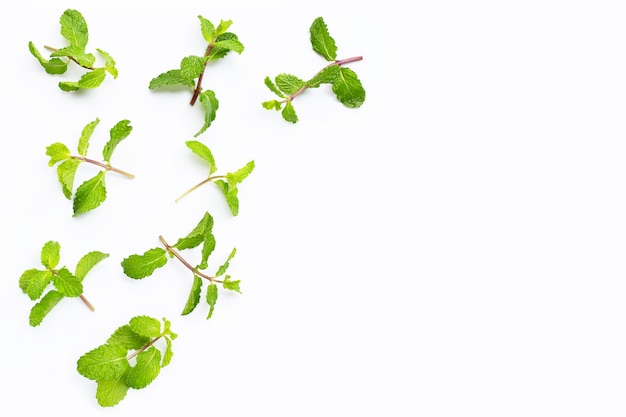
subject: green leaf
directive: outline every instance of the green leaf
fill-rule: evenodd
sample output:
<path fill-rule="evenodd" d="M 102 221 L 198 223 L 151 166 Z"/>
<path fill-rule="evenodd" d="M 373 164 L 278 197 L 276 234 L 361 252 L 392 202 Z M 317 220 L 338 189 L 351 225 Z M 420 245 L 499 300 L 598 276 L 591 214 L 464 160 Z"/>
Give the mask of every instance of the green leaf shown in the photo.
<path fill-rule="evenodd" d="M 142 255 L 132 255 L 123 260 L 121 264 L 124 272 L 129 278 L 140 279 L 149 276 L 157 269 L 163 266 L 167 263 L 167 258 L 165 249 L 159 248 L 154 248 L 147 251 Z"/>
<path fill-rule="evenodd" d="M 100 206 L 102 202 L 104 202 L 106 198 L 105 175 L 105 171 L 101 171 L 90 179 L 85 181 L 77 188 L 73 202 L 73 208 L 74 216 L 90 211 Z"/>
<path fill-rule="evenodd" d="M 255 166 L 254 159 L 253 161 L 248 162 L 245 166 L 232 173 L 227 173 L 226 178 L 230 186 L 232 186 L 242 182 L 253 170 Z"/>
<path fill-rule="evenodd" d="M 216 304 L 218 296 L 218 289 L 216 284 L 212 283 L 207 287 L 206 298 L 206 300 L 210 307 L 209 314 L 208 312 L 207 320 L 210 319 L 213 313 L 215 304 Z"/>
<path fill-rule="evenodd" d="M 136 358 L 136 365 L 130 369 L 126 376 L 126 384 L 130 387 L 136 389 L 141 389 L 147 386 L 157 377 L 160 372 L 161 366 L 161 354 L 159 350 L 154 347 L 151 347 L 146 350 L 139 353 Z"/>
<path fill-rule="evenodd" d="M 155 338 L 161 336 L 161 322 L 157 319 L 145 315 L 143 316 L 138 316 L 134 317 L 129 321 L 129 325 L 132 331 L 133 331 L 139 335 L 151 338 Z"/>
<path fill-rule="evenodd" d="M 120 401 L 124 399 L 129 388 L 126 384 L 124 374 L 114 379 L 97 380 L 96 398 L 99 405 L 103 407 L 111 407 L 117 405 Z"/>
<path fill-rule="evenodd" d="M 352 108 L 357 108 L 361 106 L 365 100 L 365 91 L 362 86 L 362 85 L 355 72 L 348 68 L 341 67 L 337 80 L 332 84 L 332 90 L 335 94 L 338 100 L 346 106 Z"/>
<path fill-rule="evenodd" d="M 294 94 L 307 84 L 303 80 L 293 75 L 284 73 L 280 74 L 276 77 L 276 84 L 278 88 L 285 94 L 290 96 Z"/>
<path fill-rule="evenodd" d="M 223 283 L 223 287 L 228 290 L 235 291 L 239 293 L 241 293 L 240 288 L 240 280 L 232 281 L 231 282 L 230 277 L 231 276 L 227 275 L 224 280 Z"/>
<path fill-rule="evenodd" d="M 206 90 L 199 94 L 198 98 L 204 109 L 205 114 L 204 119 L 204 124 L 200 130 L 193 137 L 197 137 L 201 134 L 206 131 L 206 130 L 216 118 L 216 112 L 219 106 L 219 103 L 216 97 L 214 92 L 210 90 Z"/>
<path fill-rule="evenodd" d="M 97 264 L 101 261 L 109 256 L 109 254 L 97 251 L 91 251 L 83 256 L 78 262 L 75 271 L 75 276 L 78 280 L 82 282 L 89 271 Z"/>
<path fill-rule="evenodd" d="M 62 15 L 60 19 L 61 29 L 61 35 L 70 42 L 70 45 L 84 50 L 88 41 L 88 30 L 86 22 L 81 13 L 76 10 L 67 9 Z"/>
<path fill-rule="evenodd" d="M 42 265 L 48 269 L 51 270 L 55 268 L 60 260 L 60 243 L 53 241 L 47 241 L 42 248 L 40 257 Z"/>
<path fill-rule="evenodd" d="M 214 26 L 210 21 L 199 15 L 198 17 L 200 21 L 201 25 L 201 31 L 204 38 L 207 42 L 211 42 L 216 36 L 215 28 Z"/>
<path fill-rule="evenodd" d="M 272 81 L 269 76 L 266 76 L 264 80 L 265 85 L 274 93 L 280 97 L 285 99 L 285 96 L 276 86 Z"/>
<path fill-rule="evenodd" d="M 58 58 L 54 58 L 50 60 L 46 60 L 40 53 L 39 51 L 32 42 L 29 42 L 29 49 L 31 53 L 38 61 L 48 74 L 64 74 L 67 70 L 68 64 L 62 60 Z"/>
<path fill-rule="evenodd" d="M 71 157 L 70 151 L 67 146 L 62 143 L 57 142 L 50 145 L 46 148 L 46 153 L 50 158 L 48 165 L 51 167 L 59 162 L 67 159 Z"/>
<path fill-rule="evenodd" d="M 183 238 L 179 238 L 174 247 L 180 250 L 195 248 L 206 240 L 207 240 L 207 236 L 212 235 L 212 230 L 214 223 L 214 218 L 206 211 L 201 220 L 187 236 Z"/>
<path fill-rule="evenodd" d="M 207 61 L 214 61 L 222 58 L 226 56 L 230 51 L 230 49 L 217 47 L 213 47 L 209 53 L 206 57 Z M 238 42 L 238 37 L 233 33 L 229 32 L 225 32 L 215 38 L 214 44 L 220 42 L 224 42 L 228 41 L 233 40 Z M 236 49 L 240 47 L 234 46 Z M 240 46 L 243 48 L 243 45 Z"/>
<path fill-rule="evenodd" d="M 33 306 L 30 312 L 29 318 L 29 322 L 31 326 L 35 327 L 39 325 L 51 310 L 64 298 L 62 294 L 54 290 L 51 290 L 43 296 L 40 301 Z"/>
<path fill-rule="evenodd" d="M 201 158 L 207 162 L 209 166 L 209 175 L 213 174 L 217 169 L 213 156 L 209 148 L 201 142 L 193 140 L 190 140 L 185 142 L 188 148 L 194 153 Z"/>
<path fill-rule="evenodd" d="M 295 124 L 298 120 L 298 118 L 294 108 L 291 100 L 286 102 L 286 104 L 281 113 L 284 120 Z"/>
<path fill-rule="evenodd" d="M 88 89 L 98 88 L 104 80 L 106 76 L 106 72 L 104 68 L 98 68 L 86 73 L 76 82 L 60 82 L 58 87 L 62 90 L 67 92 L 72 91 L 80 90 L 81 88 Z"/>
<path fill-rule="evenodd" d="M 195 87 L 195 80 L 183 77 L 179 69 L 174 69 L 161 74 L 151 80 L 149 85 L 149 89 L 156 89 L 165 86 L 169 86 L 180 85 L 191 88 Z"/>
<path fill-rule="evenodd" d="M 194 279 L 193 283 L 187 302 L 181 315 L 186 315 L 192 312 L 199 303 L 202 285 L 202 279 L 194 274 Z"/>
<path fill-rule="evenodd" d="M 233 248 L 233 249 L 225 262 L 219 268 L 216 273 L 216 277 L 218 277 L 224 274 L 227 269 L 228 269 L 230 260 L 232 260 L 234 257 L 236 253 L 236 248 Z"/>
<path fill-rule="evenodd" d="M 23 272 L 19 280 L 19 286 L 22 291 L 26 294 L 28 294 L 28 288 L 30 285 L 31 280 L 36 279 L 40 279 L 36 277 L 36 275 L 49 273 L 49 271 L 36 269 L 32 268 L 34 269 L 29 269 Z"/>
<path fill-rule="evenodd" d="M 60 82 L 59 81 L 58 86 L 62 91 L 69 92 L 76 91 L 80 89 L 80 88 L 77 82 Z"/>
<path fill-rule="evenodd" d="M 173 356 L 172 346 L 172 342 L 170 338 L 166 337 L 165 339 L 166 343 L 166 347 L 165 352 L 163 356 L 163 360 L 161 366 L 162 368 L 166 366 L 170 363 Z"/>
<path fill-rule="evenodd" d="M 215 48 L 219 48 L 224 49 L 235 52 L 241 54 L 244 49 L 244 45 L 237 39 L 232 38 L 230 39 L 226 39 L 219 41 L 214 42 L 213 44 Z"/>
<path fill-rule="evenodd" d="M 196 56 L 193 55 L 185 57 L 181 60 L 180 69 L 180 73 L 183 78 L 188 79 L 194 79 L 199 77 L 203 70 L 206 62 L 204 57 Z"/>
<path fill-rule="evenodd" d="M 310 88 L 316 88 L 323 84 L 331 84 L 335 82 L 339 76 L 340 68 L 338 65 L 332 65 L 325 68 L 317 74 L 307 83 Z"/>
<path fill-rule="evenodd" d="M 216 180 L 214 182 L 222 192 L 224 196 L 233 216 L 237 216 L 239 208 L 238 190 L 235 184 L 231 186 L 228 182 L 221 180 Z"/>
<path fill-rule="evenodd" d="M 324 57 L 328 61 L 332 61 L 336 60 L 337 54 L 337 48 L 334 40 L 329 34 L 327 26 L 322 17 L 318 17 L 313 22 L 310 28 L 310 39 L 313 50 Z"/>
<path fill-rule="evenodd" d="M 89 379 L 94 380 L 116 379 L 123 375 L 130 367 L 128 360 L 126 359 L 127 349 L 121 346 L 115 345 L 104 344 L 86 353 L 77 360 L 77 370 L 80 374 Z"/>
<path fill-rule="evenodd" d="M 66 268 L 62 268 L 53 276 L 52 280 L 55 287 L 60 293 L 67 297 L 77 297 L 83 293 L 83 287 L 81 282 Z"/>
<path fill-rule="evenodd" d="M 79 165 L 81 164 L 81 160 L 73 158 L 70 158 L 61 163 L 57 168 L 57 176 L 60 183 L 62 187 L 63 194 L 67 199 L 71 199 L 73 192 L 75 174 Z"/>
<path fill-rule="evenodd" d="M 225 20 L 227 21 L 221 20 L 220 23 L 216 29 L 216 36 L 219 36 L 225 33 L 232 24 L 233 23 L 232 20 Z"/>
<path fill-rule="evenodd" d="M 101 49 L 96 49 L 99 53 L 105 60 L 105 70 L 109 72 L 113 77 L 115 79 L 118 75 L 118 71 L 116 67 L 116 63 L 115 61 L 110 54 L 105 51 Z"/>
<path fill-rule="evenodd" d="M 138 350 L 150 342 L 150 338 L 145 336 L 140 335 L 133 331 L 129 325 L 125 325 L 118 328 L 109 338 L 106 343 L 110 345 L 115 345 L 120 346 L 126 349 Z"/>
<path fill-rule="evenodd" d="M 270 110 L 280 110 L 282 106 L 282 104 L 280 101 L 276 100 L 269 100 L 271 101 L 266 101 L 262 103 L 262 105 L 265 109 Z"/>
<path fill-rule="evenodd" d="M 72 58 L 81 66 L 87 69 L 92 69 L 96 59 L 94 55 L 90 53 L 86 53 L 84 49 L 79 48 L 75 46 L 68 46 L 55 50 L 51 55 L 51 57 L 65 57 Z"/>
<path fill-rule="evenodd" d="M 117 145 L 123 140 L 129 136 L 133 128 L 130 124 L 130 120 L 121 120 L 113 126 L 110 130 L 110 140 L 108 141 L 103 149 L 103 158 L 106 162 L 110 163 L 111 157 Z"/>
<path fill-rule="evenodd" d="M 89 141 L 94 131 L 100 120 L 97 117 L 95 120 L 87 124 L 83 129 L 79 140 L 78 147 L 78 154 L 86 157 L 89 145 Z"/>
<path fill-rule="evenodd" d="M 26 294 L 28 295 L 31 300 L 35 300 L 39 299 L 50 282 L 52 278 L 53 274 L 49 271 L 45 271 L 29 270 L 27 274 L 27 278 L 24 278 L 24 282 L 28 281 L 28 286 L 26 290 Z"/>

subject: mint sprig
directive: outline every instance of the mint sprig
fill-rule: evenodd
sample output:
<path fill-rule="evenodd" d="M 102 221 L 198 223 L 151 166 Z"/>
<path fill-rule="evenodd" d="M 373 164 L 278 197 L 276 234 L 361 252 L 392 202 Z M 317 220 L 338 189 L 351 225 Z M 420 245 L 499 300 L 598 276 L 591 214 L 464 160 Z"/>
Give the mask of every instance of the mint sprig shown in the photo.
<path fill-rule="evenodd" d="M 83 89 L 91 89 L 99 87 L 109 73 L 113 78 L 117 78 L 118 74 L 115 61 L 109 53 L 96 47 L 96 50 L 104 62 L 104 67 L 94 67 L 96 60 L 95 54 L 86 51 L 88 40 L 88 26 L 83 16 L 78 10 L 66 9 L 60 19 L 60 33 L 70 44 L 61 48 L 52 47 L 47 45 L 43 47 L 51 52 L 50 59 L 46 59 L 31 41 L 28 45 L 29 50 L 48 74 L 61 75 L 67 71 L 69 63 L 73 62 L 87 71 L 76 81 L 63 81 L 58 84 L 60 89 L 67 92 Z"/>
<path fill-rule="evenodd" d="M 147 316 L 137 316 L 131 319 L 129 323 L 118 328 L 108 339 L 105 343 L 86 353 L 77 360 L 77 371 L 84 377 L 97 382 L 96 398 L 99 405 L 103 407 L 111 407 L 116 405 L 125 398 L 129 388 L 136 389 L 143 389 L 153 382 L 160 373 L 161 369 L 169 364 L 173 356 L 172 341 L 177 338 L 177 334 L 173 333 L 170 328 L 170 322 L 163 317 L 163 324 L 157 319 Z M 161 338 L 166 342 L 163 350 L 158 349 L 155 345 Z"/>
<path fill-rule="evenodd" d="M 121 120 L 109 130 L 109 139 L 102 151 L 103 163 L 86 157 L 90 139 L 100 121 L 97 117 L 95 120 L 87 124 L 83 129 L 77 145 L 77 155 L 72 154 L 65 144 L 58 142 L 49 145 L 46 149 L 46 154 L 51 158 L 47 164 L 51 167 L 57 165 L 57 174 L 64 196 L 69 200 L 73 200 L 73 215 L 75 216 L 96 209 L 106 198 L 106 191 L 105 176 L 106 172 L 112 171 L 129 178 L 134 178 L 134 175 L 115 167 L 111 166 L 111 157 L 118 144 L 129 136 L 132 130 L 129 120 Z M 93 177 L 85 181 L 74 191 L 74 178 L 79 165 L 84 162 L 95 165 L 102 169 Z"/>
<path fill-rule="evenodd" d="M 322 17 L 318 17 L 313 22 L 310 28 L 310 41 L 313 49 L 327 61 L 331 62 L 306 82 L 295 75 L 284 73 L 278 75 L 272 80 L 268 75 L 264 80 L 265 85 L 280 99 L 269 100 L 262 103 L 264 109 L 280 111 L 284 120 L 293 123 L 297 123 L 298 117 L 293 104 L 293 100 L 310 88 L 317 88 L 323 84 L 330 84 L 333 92 L 338 100 L 348 108 L 357 108 L 364 104 L 366 93 L 355 71 L 345 67 L 346 64 L 362 60 L 363 56 L 357 56 L 345 59 L 338 60 L 335 40 L 330 36 L 327 26 Z"/>
<path fill-rule="evenodd" d="M 187 236 L 178 239 L 176 243 L 171 246 L 162 236 L 158 236 L 163 247 L 156 247 L 148 250 L 142 254 L 131 255 L 123 260 L 121 264 L 124 272 L 129 277 L 135 279 L 142 279 L 152 275 L 155 270 L 166 265 L 169 259 L 176 258 L 190 271 L 193 277 L 193 281 L 189 296 L 181 315 L 186 315 L 192 312 L 199 304 L 204 280 L 209 282 L 204 298 L 209 306 L 208 320 L 212 315 L 218 298 L 218 285 L 221 285 L 224 289 L 241 293 L 239 280 L 232 280 L 230 275 L 226 275 L 230 262 L 236 254 L 236 249 L 232 250 L 226 261 L 218 268 L 213 276 L 201 272 L 208 268 L 208 260 L 216 245 L 215 239 L 212 230 L 214 222 L 213 218 L 207 211 L 196 226 Z M 179 251 L 191 249 L 201 247 L 201 260 L 195 267 L 183 257 Z"/>
<path fill-rule="evenodd" d="M 152 90 L 170 86 L 175 86 L 193 89 L 190 105 L 194 105 L 198 99 L 204 110 L 204 124 L 194 137 L 198 136 L 207 130 L 215 119 L 219 102 L 213 90 L 202 90 L 202 83 L 205 71 L 208 63 L 224 57 L 231 52 L 242 53 L 244 49 L 243 45 L 235 34 L 226 30 L 233 24 L 231 20 L 221 20 L 217 28 L 208 20 L 198 15 L 202 36 L 208 44 L 203 56 L 190 55 L 183 58 L 178 69 L 173 69 L 165 72 L 152 79 L 148 88 Z"/>
<path fill-rule="evenodd" d="M 47 241 L 42 248 L 40 258 L 43 269 L 32 268 L 23 272 L 19 280 L 19 286 L 26 295 L 33 301 L 39 300 L 31 309 L 29 320 L 30 325 L 34 327 L 38 326 L 52 309 L 65 297 L 79 297 L 87 306 L 92 311 L 96 310 L 83 294 L 83 281 L 88 272 L 98 263 L 110 255 L 97 251 L 89 252 L 78 261 L 74 274 L 66 267 L 57 268 L 60 261 L 60 244 L 55 241 Z M 46 291 L 51 285 L 54 289 Z"/>
<path fill-rule="evenodd" d="M 233 172 L 229 172 L 223 175 L 212 175 L 218 170 L 214 160 L 212 153 L 208 147 L 199 141 L 191 140 L 186 142 L 187 147 L 195 154 L 208 164 L 209 172 L 209 176 L 185 192 L 175 200 L 177 202 L 190 193 L 204 184 L 211 182 L 215 183 L 221 191 L 225 198 L 231 212 L 233 216 L 237 216 L 239 211 L 238 186 L 253 170 L 255 166 L 254 160 L 250 161 L 245 165 L 239 169 Z"/>

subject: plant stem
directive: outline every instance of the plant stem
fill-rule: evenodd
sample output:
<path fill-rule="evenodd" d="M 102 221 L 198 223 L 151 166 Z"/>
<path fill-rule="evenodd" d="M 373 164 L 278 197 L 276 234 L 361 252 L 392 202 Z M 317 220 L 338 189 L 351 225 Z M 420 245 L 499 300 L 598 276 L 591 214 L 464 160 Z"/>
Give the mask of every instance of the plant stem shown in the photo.
<path fill-rule="evenodd" d="M 190 105 L 194 105 L 200 93 L 201 89 L 201 85 L 208 61 L 209 60 L 205 60 L 203 69 L 198 78 L 198 80 L 192 98 L 190 102 Z M 204 55 L 205 58 L 208 57 L 213 47 L 213 40 L 207 47 L 207 48 Z"/>
<path fill-rule="evenodd" d="M 147 349 L 151 346 L 158 340 L 163 336 L 158 336 L 145 345 L 140 349 L 134 352 L 125 359 L 130 360 L 139 354 Z"/>
<path fill-rule="evenodd" d="M 78 159 L 82 161 L 96 165 L 109 171 L 115 172 L 132 179 L 132 178 L 136 177 L 132 174 L 117 168 L 113 167 L 109 164 L 107 164 L 94 160 L 81 156 L 71 156 L 71 158 Z"/>
<path fill-rule="evenodd" d="M 95 310 L 94 306 L 85 298 L 83 294 L 82 293 L 79 297 L 87 306 L 93 313 Z"/>
<path fill-rule="evenodd" d="M 159 239 L 165 247 L 167 251 L 179 260 L 184 265 L 196 275 L 200 277 L 208 280 L 213 283 L 221 283 L 224 281 L 218 280 L 214 277 L 211 277 L 199 271 L 185 260 L 175 249 L 166 242 L 162 236 L 159 236 Z"/>
<path fill-rule="evenodd" d="M 82 65 L 72 56 L 67 56 L 67 58 L 68 58 L 80 66 L 86 69 L 90 70 L 94 70 L 94 68 L 93 67 L 89 67 Z M 47 45 L 44 45 L 44 48 L 51 51 L 58 51 L 58 49 Z"/>
<path fill-rule="evenodd" d="M 211 181 L 215 179 L 224 178 L 224 176 L 209 176 L 209 177 L 205 179 L 188 190 L 178 197 L 175 201 L 176 202 L 180 201 L 181 199 L 190 193 L 204 184 Z"/>

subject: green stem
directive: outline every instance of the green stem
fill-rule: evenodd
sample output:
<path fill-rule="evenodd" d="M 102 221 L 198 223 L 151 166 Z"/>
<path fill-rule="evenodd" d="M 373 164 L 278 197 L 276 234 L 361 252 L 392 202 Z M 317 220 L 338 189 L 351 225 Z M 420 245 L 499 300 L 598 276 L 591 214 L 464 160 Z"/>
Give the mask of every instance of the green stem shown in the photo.
<path fill-rule="evenodd" d="M 136 177 L 132 174 L 117 168 L 113 167 L 109 164 L 107 164 L 94 160 L 81 156 L 71 156 L 71 158 L 77 159 L 82 161 L 96 165 L 108 171 L 110 171 L 118 173 L 129 178 L 134 178 Z"/>
<path fill-rule="evenodd" d="M 125 359 L 130 360 L 135 357 L 139 354 L 147 349 L 151 346 L 158 340 L 163 336 L 158 336 L 145 345 L 140 349 L 136 351 L 130 355 Z"/>
<path fill-rule="evenodd" d="M 209 177 L 192 187 L 186 191 L 175 200 L 175 202 L 178 202 L 184 197 L 190 193 L 204 184 L 205 184 L 216 179 L 224 178 L 224 176 L 209 176 Z"/>
<path fill-rule="evenodd" d="M 176 251 L 174 247 L 168 244 L 162 236 L 159 236 L 159 239 L 169 253 L 178 259 L 184 265 L 196 275 L 200 277 L 208 280 L 213 283 L 221 283 L 224 282 L 215 278 L 216 277 L 211 277 L 201 272 L 190 264 Z"/>

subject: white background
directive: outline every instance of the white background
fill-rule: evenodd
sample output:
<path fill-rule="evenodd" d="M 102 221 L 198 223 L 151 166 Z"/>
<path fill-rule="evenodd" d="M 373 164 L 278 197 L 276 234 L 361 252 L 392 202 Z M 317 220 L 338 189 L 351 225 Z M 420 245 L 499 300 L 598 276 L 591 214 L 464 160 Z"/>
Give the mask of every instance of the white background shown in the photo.
<path fill-rule="evenodd" d="M 626 9 L 620 1 L 541 1 L 337 2 L 238 1 L 225 4 L 195 1 L 153 2 L 23 1 L 1 5 L 3 130 L 1 246 L 3 273 L 0 287 L 2 414 L 30 416 L 52 411 L 66 416 L 199 414 L 217 416 L 625 416 L 626 350 L 625 217 Z M 188 92 L 148 91 L 149 79 L 178 65 L 182 57 L 204 51 L 197 14 L 217 23 L 228 18 L 246 49 L 208 67 L 203 86 L 216 92 L 220 105 L 215 122 L 199 139 L 212 149 L 220 172 L 232 171 L 254 158 L 257 168 L 240 187 L 240 215 L 232 218 L 217 188 L 208 184 L 175 204 L 175 197 L 207 175 L 205 166 L 183 145 L 202 125 L 202 109 L 188 106 Z M 131 390 L 117 407 L 102 410 L 95 401 L 95 384 L 75 372 L 77 357 L 104 342 L 116 328 L 138 314 L 169 318 L 176 333 L 173 362 L 144 391 Z M 187 316 L 180 316 L 192 281 L 189 272 L 175 260 L 140 282 L 125 277 L 120 260 L 159 245 L 159 234 L 171 242 L 188 233 L 207 210 L 214 216 L 217 247 L 210 261 L 215 269 L 235 245 L 238 250 L 229 272 L 242 282 L 243 295 L 221 293 L 212 320 L 206 321 L 206 304 Z M 92 138 L 89 155 L 98 160 L 111 125 L 128 118 L 135 130 L 116 150 L 111 162 L 137 176 L 132 180 L 107 173 L 108 200 L 96 210 L 74 219 L 45 153 L 46 145 L 60 141 L 75 149 L 82 127 L 97 117 L 101 120 Z M 293 126 L 259 104 L 273 97 L 263 84 L 264 77 L 286 72 L 308 79 L 326 63 L 310 49 L 308 27 L 317 16 L 324 17 L 341 59 L 361 54 L 364 60 L 352 64 L 368 94 L 359 110 L 342 107 L 327 88 L 308 91 L 293 102 L 301 121 Z M 117 60 L 120 76 L 97 89 L 76 94 L 59 91 L 57 81 L 78 79 L 78 73 L 48 76 L 28 52 L 27 43 L 63 45 L 57 20 L 67 7 L 82 11 L 90 30 L 88 49 L 103 48 Z M 93 314 L 78 300 L 64 299 L 36 329 L 27 324 L 32 303 L 17 285 L 22 271 L 39 266 L 39 250 L 48 239 L 61 243 L 61 264 L 73 269 L 81 255 L 95 249 L 110 253 L 85 279 L 85 294 L 97 309 Z M 77 181 L 97 172 L 83 164 Z"/>

